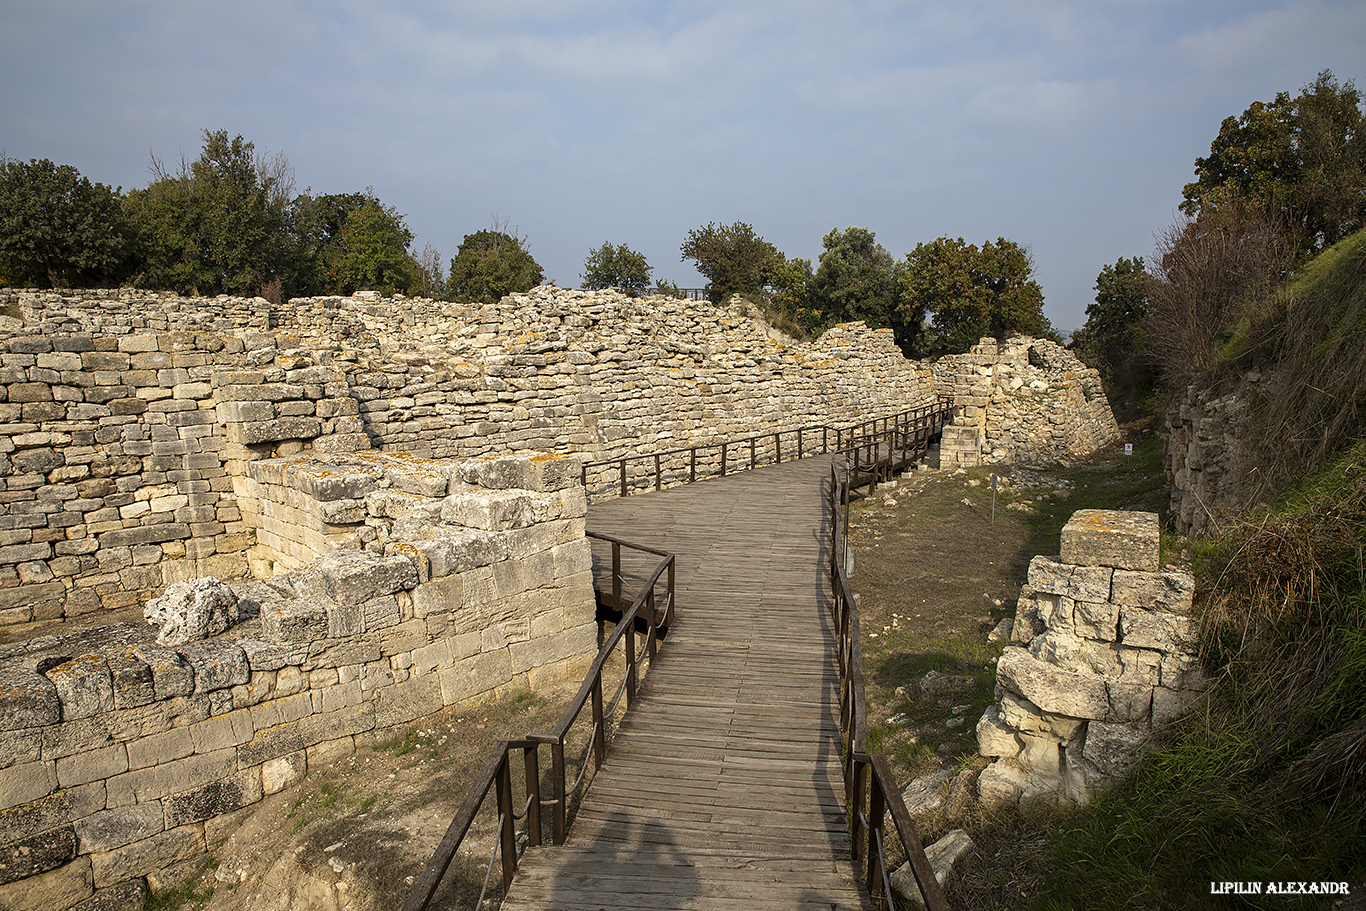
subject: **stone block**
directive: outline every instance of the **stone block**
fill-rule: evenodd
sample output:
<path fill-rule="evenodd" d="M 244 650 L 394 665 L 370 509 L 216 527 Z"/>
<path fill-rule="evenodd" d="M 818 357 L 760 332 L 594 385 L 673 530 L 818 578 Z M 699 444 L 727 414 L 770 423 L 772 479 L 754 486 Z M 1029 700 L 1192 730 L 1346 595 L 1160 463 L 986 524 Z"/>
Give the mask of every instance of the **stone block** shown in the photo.
<path fill-rule="evenodd" d="M 129 769 L 136 770 L 157 766 L 190 756 L 194 753 L 194 744 L 189 727 L 175 727 L 162 732 L 147 735 L 131 741 L 126 745 Z"/>
<path fill-rule="evenodd" d="M 0 844 L 9 844 L 96 813 L 104 809 L 106 802 L 106 789 L 104 784 L 97 782 L 66 790 L 60 790 L 24 804 L 12 807 L 0 815 Z"/>
<path fill-rule="evenodd" d="M 302 780 L 306 774 L 308 767 L 306 751 L 300 751 L 265 762 L 261 768 L 261 781 L 263 793 L 268 795 L 276 793 Z"/>
<path fill-rule="evenodd" d="M 926 848 L 925 853 L 936 880 L 942 888 L 959 860 L 976 848 L 965 830 L 955 828 Z M 890 877 L 893 891 L 905 903 L 897 905 L 913 911 L 922 911 L 926 906 L 919 886 L 909 863 L 903 863 Z"/>
<path fill-rule="evenodd" d="M 999 709 L 996 705 L 990 705 L 986 710 L 977 724 L 976 731 L 979 747 L 979 754 L 986 757 L 1012 758 L 1018 755 L 1023 746 L 1013 731 L 1002 722 Z"/>
<path fill-rule="evenodd" d="M 466 530 L 462 531 L 444 531 L 439 537 L 410 542 L 428 561 L 432 578 L 437 579 L 467 572 L 477 567 L 486 566 L 508 559 L 507 541 L 502 536 L 483 532 Z M 415 600 L 419 595 L 414 591 Z"/>
<path fill-rule="evenodd" d="M 999 706 L 999 720 L 1009 728 L 1030 735 L 1048 738 L 1060 743 L 1067 743 L 1075 740 L 1084 732 L 1086 720 L 1045 712 L 1024 697 L 1006 692 L 1002 695 Z"/>
<path fill-rule="evenodd" d="M 146 662 L 137 657 L 132 646 L 105 649 L 100 652 L 110 669 L 115 709 L 134 708 L 149 704 L 156 699 L 152 670 Z"/>
<path fill-rule="evenodd" d="M 1127 772 L 1141 755 L 1143 745 L 1150 732 L 1149 725 L 1139 722 L 1118 723 L 1092 722 L 1088 729 L 1081 755 L 1105 777 L 1118 778 Z"/>
<path fill-rule="evenodd" d="M 1057 595 L 1076 601 L 1105 602 L 1110 599 L 1111 579 L 1112 571 L 1106 567 L 1074 565 L 1037 555 L 1031 561 L 1028 572 L 1028 586 L 1037 593 Z"/>
<path fill-rule="evenodd" d="M 72 911 L 142 911 L 147 901 L 148 889 L 146 882 L 142 879 L 134 879 L 115 885 L 95 890 L 93 895 L 73 908 Z"/>
<path fill-rule="evenodd" d="M 997 664 L 998 681 L 1008 689 L 1027 698 L 1045 712 L 1083 719 L 1107 719 L 1111 716 L 1110 701 L 1105 679 L 1097 675 L 1076 673 L 1060 669 L 1031 655 L 1024 649 L 1012 646 L 1005 649 Z"/>
<path fill-rule="evenodd" d="M 103 748 L 82 752 L 56 760 L 56 774 L 59 787 L 70 788 L 96 781 L 127 771 L 128 767 L 128 759 L 125 744 L 117 743 Z"/>
<path fill-rule="evenodd" d="M 1113 602 L 1076 601 L 1073 612 L 1073 628 L 1078 636 L 1101 641 L 1114 641 L 1118 634 L 1118 608 Z"/>
<path fill-rule="evenodd" d="M 134 656 L 146 664 L 152 675 L 155 697 L 160 700 L 189 695 L 194 692 L 194 672 L 183 656 L 174 650 L 157 644 L 147 643 L 136 646 L 133 651 Z"/>
<path fill-rule="evenodd" d="M 100 887 L 115 885 L 130 879 L 148 875 L 174 863 L 204 854 L 206 849 L 202 825 L 185 825 L 111 851 L 93 854 L 90 858 L 95 886 Z"/>
<path fill-rule="evenodd" d="M 38 800 L 47 796 L 57 789 L 57 780 L 54 761 L 39 761 L 12 766 L 0 770 L 0 809 L 7 809 Z"/>
<path fill-rule="evenodd" d="M 94 893 L 91 858 L 79 857 L 64 866 L 38 874 L 16 882 L 0 886 L 0 908 L 11 911 L 48 911 L 71 908 Z"/>
<path fill-rule="evenodd" d="M 1119 630 L 1119 639 L 1125 646 L 1153 649 L 1166 653 L 1194 650 L 1198 635 L 1198 622 L 1188 616 L 1166 611 L 1152 611 L 1134 607 L 1122 607 L 1120 611 Z"/>
<path fill-rule="evenodd" d="M 532 525 L 535 519 L 532 496 L 528 492 L 520 490 L 497 490 L 468 489 L 450 494 L 442 503 L 442 521 L 446 524 L 487 531 L 501 531 L 526 527 Z"/>
<path fill-rule="evenodd" d="M 410 561 L 401 555 L 383 556 L 367 551 L 339 550 L 326 555 L 313 562 L 311 569 L 318 574 L 321 587 L 328 596 L 340 604 L 359 605 L 377 597 L 413 588 L 417 585 L 416 570 Z"/>
<path fill-rule="evenodd" d="M 0 667 L 0 731 L 17 731 L 56 723 L 60 718 L 60 701 L 57 689 L 50 679 L 32 669 L 12 664 Z M 21 734 L 6 734 L 10 738 L 25 736 Z"/>
<path fill-rule="evenodd" d="M 262 786 L 259 771 L 255 769 L 247 769 L 222 780 L 212 782 L 185 792 L 165 797 L 162 801 L 166 828 L 170 830 L 231 812 L 259 801 L 262 797 Z"/>
<path fill-rule="evenodd" d="M 292 599 L 279 601 L 268 607 L 264 606 L 260 618 L 263 638 L 270 643 L 284 645 L 304 644 L 328 637 L 329 619 L 322 603 L 311 599 Z"/>
<path fill-rule="evenodd" d="M 75 822 L 74 829 L 80 845 L 81 852 L 86 854 L 108 852 L 145 839 L 164 831 L 164 816 L 160 800 L 112 810 L 105 810 Z"/>
<path fill-rule="evenodd" d="M 65 721 L 97 716 L 114 710 L 114 699 L 112 677 L 107 663 L 101 655 L 86 654 L 65 662 L 47 670 L 46 675 L 55 687 L 62 706 L 62 716 Z"/>
<path fill-rule="evenodd" d="M 64 826 L 58 829 L 28 837 L 0 848 L 0 886 L 30 877 L 64 865 L 75 858 L 77 845 L 75 833 L 71 826 Z"/>
<path fill-rule="evenodd" d="M 1158 569 L 1160 550 L 1159 521 L 1156 513 L 1087 509 L 1075 512 L 1063 529 L 1061 536 L 1062 562 L 1083 566 L 1104 566 L 1116 569 L 1154 571 Z"/>
<path fill-rule="evenodd" d="M 1187 614 L 1191 611 L 1194 593 L 1194 579 L 1190 574 L 1179 572 L 1143 572 L 1116 570 L 1112 582 L 1112 601 L 1119 606 L 1171 611 Z"/>
<path fill-rule="evenodd" d="M 235 642 L 222 640 L 210 640 L 180 646 L 178 650 L 194 673 L 195 693 L 206 693 L 246 683 L 250 676 L 250 672 L 245 653 Z"/>

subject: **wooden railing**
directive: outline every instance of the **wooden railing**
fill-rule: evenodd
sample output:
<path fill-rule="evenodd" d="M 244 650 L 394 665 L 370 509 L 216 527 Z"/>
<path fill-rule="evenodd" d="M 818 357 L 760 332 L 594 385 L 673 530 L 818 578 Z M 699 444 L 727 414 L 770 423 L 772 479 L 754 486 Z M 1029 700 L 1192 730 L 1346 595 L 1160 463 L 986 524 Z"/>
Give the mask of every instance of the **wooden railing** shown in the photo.
<path fill-rule="evenodd" d="M 841 479 L 839 469 L 832 468 L 829 482 L 828 519 L 833 530 L 829 569 L 832 592 L 832 608 L 837 634 L 838 665 L 841 677 L 840 722 L 845 745 L 843 760 L 851 842 L 855 864 L 865 865 L 865 877 L 870 893 L 881 892 L 887 908 L 894 909 L 884 834 L 886 814 L 890 811 L 895 830 L 928 911 L 948 911 L 948 903 L 925 854 L 924 849 L 885 757 L 868 753 L 858 601 L 851 589 L 847 573 L 846 532 L 841 523 L 841 506 L 846 507 L 854 486 L 852 474 Z"/>
<path fill-rule="evenodd" d="M 622 498 L 633 492 L 656 490 L 709 477 L 724 477 L 729 473 L 832 452 L 852 452 L 862 471 L 890 473 L 905 466 L 905 460 L 891 468 L 885 449 L 898 446 L 898 452 L 923 451 L 947 422 L 950 407 L 945 400 L 926 405 L 844 427 L 812 425 L 737 439 L 634 455 L 629 454 L 583 464 L 581 480 L 590 496 L 616 491 Z M 885 450 L 880 457 L 875 450 L 880 444 Z M 612 484 L 604 480 L 613 474 L 617 476 Z M 590 486 L 590 478 L 605 478 Z"/>
<path fill-rule="evenodd" d="M 590 532 L 587 536 L 607 541 L 613 552 L 612 588 L 620 603 L 622 587 L 621 550 L 625 548 L 661 557 L 626 611 L 602 645 L 581 686 L 554 729 L 548 733 L 531 733 L 525 739 L 497 742 L 422 874 L 416 879 L 403 907 L 404 911 L 425 911 L 491 790 L 496 794 L 498 819 L 494 848 L 475 909 L 481 908 L 495 869 L 500 866 L 502 887 L 505 893 L 516 871 L 520 855 L 519 841 L 528 846 L 542 845 L 545 810 L 550 808 L 552 844 L 563 844 L 569 825 L 570 804 L 581 796 L 583 788 L 603 763 L 620 702 L 624 696 L 628 710 L 636 697 L 645 662 L 655 661 L 661 632 L 673 622 L 675 610 L 675 568 L 673 555 Z M 585 710 L 589 706 L 592 723 L 573 784 L 569 784 L 566 745 L 571 730 Z M 622 677 L 611 700 L 604 699 L 604 676 L 619 644 L 624 650 Z M 513 758 L 521 753 L 526 797 L 519 810 L 513 805 Z M 550 796 L 546 796 L 541 777 L 538 750 L 543 744 L 551 749 Z M 643 625 L 644 648 L 636 641 Z M 517 831 L 518 820 L 525 823 L 520 838 Z M 658 598 L 655 590 L 663 581 L 664 591 Z"/>

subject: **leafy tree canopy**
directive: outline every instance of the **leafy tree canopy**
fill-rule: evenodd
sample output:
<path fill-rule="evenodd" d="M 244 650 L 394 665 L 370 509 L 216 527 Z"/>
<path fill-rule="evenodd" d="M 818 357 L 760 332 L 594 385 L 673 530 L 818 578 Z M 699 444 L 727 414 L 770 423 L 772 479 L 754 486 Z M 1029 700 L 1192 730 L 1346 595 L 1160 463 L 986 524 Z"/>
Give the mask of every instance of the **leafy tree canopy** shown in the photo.
<path fill-rule="evenodd" d="M 682 259 L 693 261 L 698 272 L 708 279 L 709 299 L 716 304 L 736 294 L 752 297 L 760 297 L 772 266 L 782 257 L 774 246 L 755 234 L 751 226 L 738 221 L 728 226 L 720 226 L 710 223 L 704 227 L 691 230 L 681 247 Z"/>
<path fill-rule="evenodd" d="M 309 287 L 309 294 L 324 291 L 349 295 L 358 290 L 410 293 L 422 283 L 421 268 L 408 249 L 414 238 L 401 215 L 394 208 L 384 205 L 368 187 L 366 192 L 312 197 L 306 194 L 297 198 L 294 205 L 302 250 L 299 285 Z"/>
<path fill-rule="evenodd" d="M 448 282 L 451 297 L 493 303 L 508 294 L 527 291 L 541 283 L 544 277 L 542 268 L 525 248 L 523 239 L 495 227 L 466 235 L 452 260 Z"/>
<path fill-rule="evenodd" d="M 1087 306 L 1087 323 L 1073 335 L 1073 348 L 1083 361 L 1098 370 L 1112 395 L 1118 393 L 1126 404 L 1136 405 L 1138 400 L 1152 388 L 1155 382 L 1153 372 L 1142 356 L 1142 326 L 1149 313 L 1150 276 L 1141 257 L 1121 258 L 1113 265 L 1106 265 L 1097 277 L 1095 301 Z"/>
<path fill-rule="evenodd" d="M 889 252 L 876 241 L 874 231 L 850 225 L 846 230 L 832 229 L 822 239 L 824 249 L 810 287 L 812 331 L 817 334 L 836 323 L 861 320 L 872 328 L 897 327 L 900 323 L 897 307 L 899 265 Z"/>
<path fill-rule="evenodd" d="M 284 157 L 256 156 L 254 145 L 239 136 L 229 139 L 226 131 L 205 131 L 202 155 L 191 164 L 183 161 L 174 175 L 153 158 L 156 179 L 144 190 L 129 193 L 129 213 L 139 232 L 144 263 L 138 281 L 144 285 L 207 294 L 226 293 L 254 293 L 269 279 L 276 277 L 289 245 L 286 228 L 293 173 Z"/>
<path fill-rule="evenodd" d="M 59 287 L 98 285 L 118 280 L 129 251 L 129 233 L 123 217 L 121 195 L 104 184 L 92 183 L 70 165 L 57 165 L 46 159 L 23 162 L 0 157 L 0 280 L 18 286 Z"/>
<path fill-rule="evenodd" d="M 583 288 L 589 290 L 616 288 L 629 293 L 639 294 L 649 287 L 653 270 L 649 265 L 645 256 L 623 244 L 616 246 L 605 241 L 599 248 L 591 249 L 584 263 L 584 271 L 581 276 Z"/>
<path fill-rule="evenodd" d="M 907 257 L 900 278 L 900 316 L 907 327 L 920 327 L 928 316 L 930 323 L 915 346 L 919 353 L 962 353 L 983 337 L 1004 337 L 1012 333 L 1051 337 L 1055 334 L 1042 312 L 1043 298 L 1041 286 L 1032 277 L 1032 262 L 1027 252 L 1015 242 L 1003 238 L 978 246 L 945 236 L 928 243 L 920 243 Z"/>
<path fill-rule="evenodd" d="M 1270 104 L 1256 100 L 1238 117 L 1225 118 L 1207 156 L 1195 161 L 1196 181 L 1184 186 L 1182 210 L 1192 216 L 1231 201 L 1260 205 L 1285 224 L 1295 245 L 1307 253 L 1318 251 L 1366 225 L 1366 118 L 1362 111 L 1362 98 L 1351 80 L 1341 85 L 1329 70 L 1324 71 L 1296 97 L 1281 91 Z"/>

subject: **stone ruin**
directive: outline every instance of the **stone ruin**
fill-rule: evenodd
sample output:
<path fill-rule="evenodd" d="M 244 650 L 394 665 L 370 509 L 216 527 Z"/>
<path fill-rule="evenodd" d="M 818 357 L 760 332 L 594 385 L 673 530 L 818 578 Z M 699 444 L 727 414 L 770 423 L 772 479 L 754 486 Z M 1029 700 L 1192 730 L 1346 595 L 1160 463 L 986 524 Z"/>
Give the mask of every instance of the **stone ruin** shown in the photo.
<path fill-rule="evenodd" d="M 1198 623 L 1190 616 L 1195 584 L 1190 574 L 1160 567 L 1157 514 L 1082 509 L 1071 518 L 1062 532 L 1061 557 L 1034 557 L 1020 595 L 1010 644 L 997 664 L 997 702 L 986 710 L 976 728 L 980 753 L 995 760 L 980 775 L 977 788 L 984 803 L 1071 800 L 1082 804 L 1107 783 L 1127 772 L 1155 731 L 1180 716 L 1204 685 L 1195 647 Z"/>
<path fill-rule="evenodd" d="M 23 317 L 0 322 L 0 626 L 32 636 L 0 648 L 0 907 L 42 909 L 139 907 L 143 878 L 222 842 L 243 809 L 391 728 L 453 705 L 580 674 L 597 648 L 590 557 L 583 527 L 588 496 L 616 479 L 579 472 L 587 462 L 816 425 L 844 425 L 932 403 L 940 395 L 966 396 L 957 416 L 973 430 L 950 449 L 953 465 L 993 458 L 1059 459 L 1112 439 L 1113 418 L 1085 395 L 1090 376 L 1066 352 L 1039 342 L 986 343 L 959 365 L 905 361 L 888 331 L 837 325 L 812 344 L 784 345 L 736 307 L 541 287 L 488 306 L 360 295 L 292 301 L 278 308 L 259 298 L 187 298 L 136 291 L 0 292 Z"/>

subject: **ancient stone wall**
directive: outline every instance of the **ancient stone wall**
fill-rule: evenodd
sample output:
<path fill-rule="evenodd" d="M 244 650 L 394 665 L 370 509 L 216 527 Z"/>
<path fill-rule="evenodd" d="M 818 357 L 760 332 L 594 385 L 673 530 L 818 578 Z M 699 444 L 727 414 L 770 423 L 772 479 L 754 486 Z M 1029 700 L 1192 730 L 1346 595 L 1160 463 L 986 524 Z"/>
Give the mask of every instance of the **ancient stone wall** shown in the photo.
<path fill-rule="evenodd" d="M 1167 446 L 1166 472 L 1171 489 L 1171 514 L 1180 533 L 1200 534 L 1239 514 L 1252 503 L 1259 490 L 1261 478 L 1254 459 L 1242 441 L 1246 436 L 1245 387 L 1260 381 L 1260 375 L 1253 373 L 1244 379 L 1242 389 L 1220 392 L 1188 387 L 1181 401 L 1166 414 L 1164 434 Z"/>
<path fill-rule="evenodd" d="M 0 303 L 19 308 L 22 320 L 0 318 L 0 620 L 4 625 L 136 607 L 172 582 L 206 575 L 246 579 L 259 508 L 247 487 L 252 462 L 304 452 L 335 454 L 375 449 L 430 458 L 459 458 L 526 449 L 582 453 L 594 459 L 710 442 L 814 424 L 846 424 L 932 402 L 930 372 L 902 357 L 889 332 L 841 325 L 810 345 L 780 345 L 743 313 L 703 303 L 544 287 L 485 306 L 374 296 L 293 300 L 277 308 L 258 298 L 187 299 L 138 291 L 0 292 Z"/>
<path fill-rule="evenodd" d="M 985 803 L 1068 799 L 1083 803 L 1098 789 L 1124 773 L 1139 756 L 1153 730 L 1181 715 L 1204 681 L 1194 650 L 1196 624 L 1190 615 L 1195 583 L 1188 573 L 1160 569 L 1157 514 L 1082 509 L 1064 527 L 1060 558 L 1034 557 L 1019 601 L 1011 639 L 997 664 L 997 703 L 987 709 L 977 727 L 980 754 L 996 759 L 978 778 L 979 791 Z"/>
<path fill-rule="evenodd" d="M 935 389 L 953 398 L 953 427 L 941 447 L 941 464 L 946 467 L 973 465 L 983 462 L 1043 463 L 1081 457 L 1119 440 L 1119 430 L 1097 372 L 1081 363 L 1070 351 L 1051 341 L 1015 336 L 1003 342 L 986 337 L 967 354 L 942 357 L 934 366 Z"/>
<path fill-rule="evenodd" d="M 586 501 L 575 460 L 556 457 L 492 458 L 448 467 L 440 497 L 432 485 L 414 495 L 390 461 L 331 464 L 296 455 L 265 467 L 283 489 L 325 491 L 330 476 L 342 488 L 366 477 L 373 488 L 358 497 L 377 532 L 372 549 L 334 551 L 270 580 L 233 585 L 244 621 L 221 636 L 171 647 L 159 644 L 150 625 L 134 622 L 0 647 L 0 907 L 20 911 L 61 911 L 86 900 L 112 900 L 141 878 L 210 849 L 230 834 L 241 810 L 393 727 L 455 704 L 582 674 L 598 648 L 589 546 L 583 530 Z M 408 476 L 431 480 L 437 464 L 401 467 Z M 403 508 L 423 520 L 404 526 Z"/>

